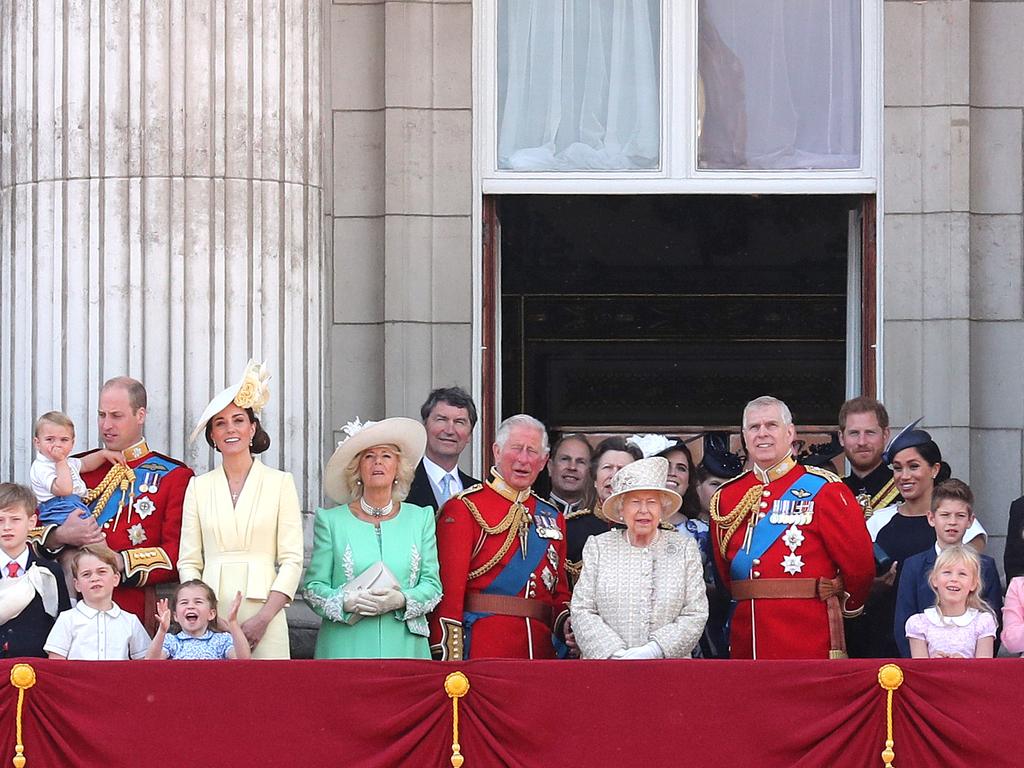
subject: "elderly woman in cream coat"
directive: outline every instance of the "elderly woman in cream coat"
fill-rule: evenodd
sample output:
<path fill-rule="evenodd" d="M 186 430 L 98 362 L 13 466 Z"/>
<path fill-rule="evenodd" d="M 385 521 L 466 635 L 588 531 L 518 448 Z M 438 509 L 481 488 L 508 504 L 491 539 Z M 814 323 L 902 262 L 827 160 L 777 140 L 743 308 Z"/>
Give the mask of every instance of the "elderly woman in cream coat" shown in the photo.
<path fill-rule="evenodd" d="M 626 527 L 589 538 L 584 548 L 582 573 L 574 591 L 571 606 L 571 624 L 583 659 L 644 659 L 689 657 L 700 637 L 709 613 L 700 554 L 694 538 L 674 531 L 660 530 L 658 525 L 681 507 L 680 494 L 666 488 L 668 461 L 657 456 L 625 466 L 613 478 L 613 493 L 605 503 L 605 513 L 611 520 L 624 522 Z"/>
<path fill-rule="evenodd" d="M 181 582 L 200 578 L 212 588 L 220 605 L 229 606 L 239 591 L 243 598 L 238 617 L 255 659 L 287 659 L 291 655 L 284 607 L 293 599 L 299 583 L 303 561 L 301 516 L 295 484 L 291 474 L 265 466 L 255 455 L 267 450 L 271 442 L 257 415 L 270 397 L 266 382 L 269 377 L 262 365 L 250 361 L 240 382 L 224 390 L 211 401 L 192 434 L 192 441 L 203 431 L 209 445 L 223 456 L 222 464 L 206 474 L 193 477 L 185 493 L 178 567 Z"/>

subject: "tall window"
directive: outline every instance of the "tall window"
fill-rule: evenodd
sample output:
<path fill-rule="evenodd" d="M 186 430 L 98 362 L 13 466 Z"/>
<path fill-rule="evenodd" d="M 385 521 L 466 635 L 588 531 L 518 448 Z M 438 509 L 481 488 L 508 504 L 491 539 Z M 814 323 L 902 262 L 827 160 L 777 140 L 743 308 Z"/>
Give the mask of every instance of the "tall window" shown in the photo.
<path fill-rule="evenodd" d="M 553 171 L 647 169 L 659 167 L 660 148 L 659 65 L 660 0 L 498 0 L 498 168 L 522 171 Z"/>
<path fill-rule="evenodd" d="M 767 179 L 757 192 L 790 179 L 870 179 L 872 183 L 846 186 L 842 192 L 873 192 L 877 182 L 880 113 L 878 76 L 881 0 L 488 0 L 482 6 L 484 52 L 481 84 L 484 107 L 480 112 L 484 191 L 515 192 L 514 187 L 488 185 L 488 178 L 513 183 L 516 179 L 605 178 L 620 184 L 625 180 L 642 180 L 654 191 L 692 191 L 679 182 Z"/>
<path fill-rule="evenodd" d="M 860 101 L 861 89 L 860 2 L 856 0 L 818 0 L 799 2 L 788 0 L 700 0 L 698 55 L 700 86 L 699 167 L 730 169 L 782 169 L 857 168 L 860 164 Z"/>

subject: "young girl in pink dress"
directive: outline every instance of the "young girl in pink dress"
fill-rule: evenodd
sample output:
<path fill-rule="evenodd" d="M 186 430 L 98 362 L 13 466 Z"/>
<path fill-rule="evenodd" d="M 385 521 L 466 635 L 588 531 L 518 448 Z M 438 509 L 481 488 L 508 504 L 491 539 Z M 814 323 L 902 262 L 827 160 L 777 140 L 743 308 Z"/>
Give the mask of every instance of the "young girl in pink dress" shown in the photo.
<path fill-rule="evenodd" d="M 939 554 L 929 577 L 929 582 L 937 596 L 936 605 L 908 619 L 905 628 L 913 659 L 943 657 L 959 658 L 993 657 L 997 624 L 991 609 L 980 596 L 981 590 L 980 561 L 975 551 L 969 546 L 955 545 L 945 549 Z"/>

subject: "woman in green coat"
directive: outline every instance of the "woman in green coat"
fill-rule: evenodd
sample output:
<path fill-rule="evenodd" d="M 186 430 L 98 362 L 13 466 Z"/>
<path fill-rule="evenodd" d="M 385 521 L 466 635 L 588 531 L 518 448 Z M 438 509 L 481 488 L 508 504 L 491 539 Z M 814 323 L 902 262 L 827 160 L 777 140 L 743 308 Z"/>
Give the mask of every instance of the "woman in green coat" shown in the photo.
<path fill-rule="evenodd" d="M 347 434 L 325 467 L 325 491 L 341 505 L 316 511 L 313 551 L 304 586 L 305 601 L 323 618 L 315 650 L 315 658 L 430 658 L 426 614 L 440 602 L 441 594 L 433 511 L 403 502 L 426 444 L 426 433 L 421 423 L 405 418 L 392 418 L 377 422 L 351 422 L 342 430 Z"/>

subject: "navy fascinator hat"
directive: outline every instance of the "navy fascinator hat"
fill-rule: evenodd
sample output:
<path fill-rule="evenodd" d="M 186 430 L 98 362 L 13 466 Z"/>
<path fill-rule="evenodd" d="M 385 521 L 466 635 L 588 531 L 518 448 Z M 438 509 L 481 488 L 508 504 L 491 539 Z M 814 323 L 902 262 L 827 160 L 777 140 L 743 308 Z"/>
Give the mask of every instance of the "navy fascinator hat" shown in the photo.
<path fill-rule="evenodd" d="M 931 435 L 925 430 L 916 428 L 922 419 L 918 419 L 909 424 L 891 439 L 883 454 L 883 462 L 887 465 L 891 464 L 895 455 L 907 448 L 920 446 L 933 441 Z"/>

